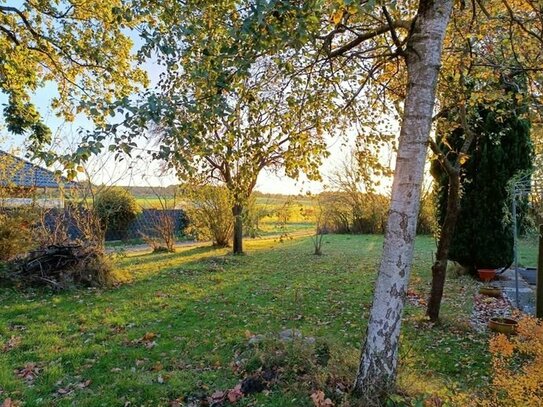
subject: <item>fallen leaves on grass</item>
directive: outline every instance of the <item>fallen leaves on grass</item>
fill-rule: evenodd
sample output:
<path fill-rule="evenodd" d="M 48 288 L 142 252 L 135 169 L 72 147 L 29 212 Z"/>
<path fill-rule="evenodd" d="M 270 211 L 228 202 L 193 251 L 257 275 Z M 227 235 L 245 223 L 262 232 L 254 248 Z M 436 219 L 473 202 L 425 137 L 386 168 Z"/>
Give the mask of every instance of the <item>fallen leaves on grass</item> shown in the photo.
<path fill-rule="evenodd" d="M 311 394 L 311 399 L 313 402 L 315 407 L 333 407 L 334 405 L 330 398 L 326 398 L 326 397 L 323 391 L 319 390 L 317 390 Z"/>
<path fill-rule="evenodd" d="M 2 345 L 1 349 L 3 353 L 5 353 L 19 346 L 21 342 L 21 337 L 19 336 L 12 336 Z"/>
<path fill-rule="evenodd" d="M 426 299 L 416 292 L 412 290 L 408 290 L 407 295 L 407 300 L 411 305 L 418 306 L 425 306 L 428 304 L 427 303 Z"/>
<path fill-rule="evenodd" d="M 16 370 L 16 372 L 17 376 L 25 380 L 28 384 L 32 384 L 39 373 L 40 373 L 41 369 L 36 363 L 27 363 L 24 367 Z"/>
<path fill-rule="evenodd" d="M 241 390 L 241 384 L 238 384 L 232 389 L 228 391 L 227 398 L 230 403 L 235 403 L 243 397 L 243 394 Z"/>
<path fill-rule="evenodd" d="M 141 338 L 130 341 L 125 344 L 132 345 L 142 345 L 147 349 L 151 349 L 157 345 L 156 341 L 155 340 L 158 336 L 156 333 L 152 332 L 146 332 Z"/>
<path fill-rule="evenodd" d="M 246 377 L 232 388 L 225 390 L 215 390 L 210 395 L 210 390 L 207 386 L 203 385 L 201 387 L 202 392 L 185 397 L 182 402 L 178 399 L 171 401 L 169 406 L 176 407 L 181 405 L 195 407 L 208 406 L 222 406 L 230 404 L 235 404 L 245 396 L 252 394 L 263 392 L 267 394 L 271 382 L 265 378 L 268 377 L 271 379 L 275 377 L 275 373 L 271 374 L 259 372 L 259 373 Z M 322 407 L 333 407 L 324 404 Z"/>
<path fill-rule="evenodd" d="M 70 394 L 77 390 L 79 390 L 87 388 L 93 382 L 89 379 L 76 383 L 70 383 L 66 386 L 58 388 L 56 393 L 60 396 L 65 396 Z"/>
<path fill-rule="evenodd" d="M 154 340 L 157 336 L 157 334 L 153 332 L 147 332 L 141 339 L 142 342 L 149 342 Z"/>
<path fill-rule="evenodd" d="M 17 407 L 21 406 L 21 402 L 14 400 L 10 398 L 8 398 L 4 400 L 0 406 L 1 407 Z"/>
<path fill-rule="evenodd" d="M 224 391 L 223 391 L 217 390 L 219 391 L 215 391 L 211 396 L 211 399 L 213 403 L 218 403 L 223 401 L 226 395 Z"/>
<path fill-rule="evenodd" d="M 443 400 L 439 397 L 436 395 L 431 395 L 430 397 L 424 400 L 424 407 L 442 407 L 444 404 Z"/>

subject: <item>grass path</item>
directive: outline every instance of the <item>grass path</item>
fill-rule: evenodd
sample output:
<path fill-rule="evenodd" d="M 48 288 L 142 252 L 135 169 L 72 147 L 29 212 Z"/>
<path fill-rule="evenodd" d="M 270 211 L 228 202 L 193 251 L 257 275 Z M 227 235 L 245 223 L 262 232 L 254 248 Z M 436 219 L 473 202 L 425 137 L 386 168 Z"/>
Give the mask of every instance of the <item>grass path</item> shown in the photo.
<path fill-rule="evenodd" d="M 246 244 L 248 255 L 240 257 L 226 256 L 226 250 L 207 247 L 185 247 L 175 254 L 133 254 L 116 261 L 117 274 L 130 282 L 109 290 L 80 290 L 63 293 L 0 291 L 0 400 L 8 396 L 27 405 L 82 406 L 168 406 L 170 401 L 195 393 L 229 388 L 239 382 L 241 373 L 231 367 L 236 356 L 246 349 L 248 334 L 274 334 L 285 328 L 295 328 L 329 346 L 331 355 L 329 367 L 321 374 L 354 377 L 361 339 L 363 335 L 382 243 L 382 236 L 325 236 L 324 256 L 313 256 L 310 238 L 300 237 L 281 243 L 273 239 L 249 240 Z M 485 337 L 471 332 L 466 325 L 475 286 L 468 278 L 448 282 L 443 310 L 444 320 L 442 326 L 432 328 L 423 320 L 424 306 L 407 306 L 402 336 L 400 384 L 411 391 L 445 395 L 455 391 L 473 392 L 488 381 L 488 360 Z M 273 390 L 268 394 L 243 399 L 238 405 L 285 406 L 311 406 L 310 388 L 301 382 Z M 427 237 L 417 239 L 411 292 L 425 298 L 429 288 L 429 272 L 434 241 Z M 34 364 L 37 375 L 32 381 L 21 378 L 23 368 Z M 17 343 L 12 347 L 4 346 L 10 338 Z"/>

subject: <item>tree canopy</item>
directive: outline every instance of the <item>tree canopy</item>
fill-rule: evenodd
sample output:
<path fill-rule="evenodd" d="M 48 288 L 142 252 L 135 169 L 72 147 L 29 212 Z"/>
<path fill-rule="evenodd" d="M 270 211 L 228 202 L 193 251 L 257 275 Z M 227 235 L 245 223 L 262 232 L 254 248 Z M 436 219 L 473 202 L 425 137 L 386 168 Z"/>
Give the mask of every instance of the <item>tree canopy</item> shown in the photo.
<path fill-rule="evenodd" d="M 157 149 L 152 152 L 154 157 L 163 160 L 176 170 L 180 178 L 202 177 L 223 183 L 231 192 L 234 204 L 233 211 L 237 221 L 233 250 L 238 252 L 236 235 L 241 240 L 241 212 L 255 185 L 259 174 L 264 169 L 284 169 L 288 177 L 297 178 L 302 172 L 312 179 L 318 179 L 321 160 L 327 155 L 325 134 L 339 134 L 346 124 L 337 106 L 342 97 L 330 75 L 318 72 L 312 56 L 305 48 L 311 19 L 304 19 L 305 9 L 269 8 L 227 2 L 210 5 L 203 10 L 191 4 L 179 8 L 174 19 L 182 24 L 161 20 L 162 25 L 145 29 L 147 42 L 143 52 L 153 53 L 164 69 L 157 87 L 143 94 L 138 101 L 118 107 L 126 114 L 126 121 L 106 128 L 106 132 L 113 135 L 113 149 L 133 150 L 141 136 L 158 140 Z M 292 26 L 301 31 L 292 37 L 286 34 Z"/>
<path fill-rule="evenodd" d="M 70 122 L 79 113 L 85 113 L 99 119 L 108 114 L 106 105 L 114 100 L 128 96 L 135 90 L 138 83 L 146 84 L 145 72 L 134 65 L 135 55 L 132 51 L 132 42 L 125 32 L 139 22 L 134 17 L 129 4 L 120 0 L 93 0 L 78 2 L 68 0 L 54 1 L 41 1 L 24 0 L 18 4 L 10 5 L 0 4 L 0 91 L 9 97 L 3 112 L 7 130 L 13 133 L 25 135 L 30 149 L 36 152 L 41 146 L 50 142 L 50 131 L 44 123 L 41 114 L 33 103 L 32 96 L 38 89 L 50 83 L 57 85 L 51 106 L 54 112 Z"/>

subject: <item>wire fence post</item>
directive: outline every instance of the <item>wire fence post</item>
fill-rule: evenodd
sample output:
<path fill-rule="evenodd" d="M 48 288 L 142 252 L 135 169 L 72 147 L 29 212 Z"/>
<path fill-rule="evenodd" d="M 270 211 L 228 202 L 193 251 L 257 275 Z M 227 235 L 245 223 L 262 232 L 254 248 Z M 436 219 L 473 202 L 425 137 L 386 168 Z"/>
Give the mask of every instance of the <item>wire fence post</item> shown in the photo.
<path fill-rule="evenodd" d="M 518 262 L 518 251 L 517 230 L 516 195 L 516 187 L 514 184 L 512 187 L 512 216 L 513 242 L 513 257 L 515 272 L 515 297 L 516 307 L 520 309 L 519 290 Z"/>
<path fill-rule="evenodd" d="M 543 225 L 539 225 L 539 233 L 538 259 L 537 270 L 536 285 L 536 318 L 543 318 Z"/>

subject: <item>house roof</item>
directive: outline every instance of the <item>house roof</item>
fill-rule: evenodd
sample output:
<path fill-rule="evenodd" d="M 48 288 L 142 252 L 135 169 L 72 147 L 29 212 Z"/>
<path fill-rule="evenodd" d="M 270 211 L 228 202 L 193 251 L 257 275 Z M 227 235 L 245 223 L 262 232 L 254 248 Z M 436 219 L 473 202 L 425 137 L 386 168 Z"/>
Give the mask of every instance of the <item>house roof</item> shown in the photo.
<path fill-rule="evenodd" d="M 77 186 L 77 182 L 68 181 L 66 178 L 57 176 L 54 172 L 39 166 L 8 153 L 0 150 L 0 186 L 13 186 L 21 188 L 58 188 L 62 186 L 65 188 L 73 188 Z"/>

